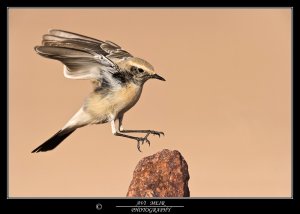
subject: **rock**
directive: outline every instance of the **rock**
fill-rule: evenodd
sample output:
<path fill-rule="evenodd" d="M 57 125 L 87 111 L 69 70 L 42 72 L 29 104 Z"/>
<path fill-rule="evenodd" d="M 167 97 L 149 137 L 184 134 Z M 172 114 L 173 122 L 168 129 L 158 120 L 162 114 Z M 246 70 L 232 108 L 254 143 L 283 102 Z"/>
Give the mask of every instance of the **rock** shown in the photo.
<path fill-rule="evenodd" d="M 186 162 L 180 153 L 176 150 L 172 151 L 165 149 L 155 154 L 147 157 L 140 160 L 134 171 L 132 180 L 128 190 L 127 197 L 189 197 L 190 195 L 188 184 L 189 177 L 188 166 Z"/>

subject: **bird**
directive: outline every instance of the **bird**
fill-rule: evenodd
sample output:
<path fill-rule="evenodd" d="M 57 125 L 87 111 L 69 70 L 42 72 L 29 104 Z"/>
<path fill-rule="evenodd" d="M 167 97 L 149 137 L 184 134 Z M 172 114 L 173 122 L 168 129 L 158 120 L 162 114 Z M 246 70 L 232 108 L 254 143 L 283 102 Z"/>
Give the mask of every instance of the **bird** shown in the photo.
<path fill-rule="evenodd" d="M 54 149 L 77 129 L 88 125 L 110 123 L 113 135 L 133 139 L 137 144 L 137 149 L 141 152 L 140 148 L 144 143 L 151 144 L 148 138 L 150 134 L 159 136 L 164 135 L 164 132 L 152 130 L 127 130 L 123 128 L 123 122 L 124 114 L 134 106 L 138 101 L 141 95 L 144 84 L 148 79 L 155 79 L 165 81 L 165 79 L 156 73 L 153 66 L 145 60 L 134 56 L 113 42 L 106 40 L 104 41 L 83 35 L 67 31 L 56 29 L 50 29 L 42 38 L 42 45 L 33 47 L 36 53 L 46 58 L 57 60 L 63 64 L 63 73 L 66 78 L 78 80 L 79 79 L 89 80 L 92 82 L 93 90 L 85 99 L 81 107 L 59 131 L 39 146 L 32 151 L 32 153 L 44 152 L 49 151 Z M 133 136 L 127 133 L 142 133 L 145 137 L 139 137 Z"/>

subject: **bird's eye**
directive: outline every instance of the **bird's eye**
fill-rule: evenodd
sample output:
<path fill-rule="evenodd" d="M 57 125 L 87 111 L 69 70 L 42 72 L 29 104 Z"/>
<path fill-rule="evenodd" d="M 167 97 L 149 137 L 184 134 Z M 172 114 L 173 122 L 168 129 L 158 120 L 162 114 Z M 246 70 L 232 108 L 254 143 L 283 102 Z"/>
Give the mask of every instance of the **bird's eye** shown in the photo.
<path fill-rule="evenodd" d="M 144 72 L 144 70 L 140 68 L 138 68 L 138 70 L 140 73 Z"/>

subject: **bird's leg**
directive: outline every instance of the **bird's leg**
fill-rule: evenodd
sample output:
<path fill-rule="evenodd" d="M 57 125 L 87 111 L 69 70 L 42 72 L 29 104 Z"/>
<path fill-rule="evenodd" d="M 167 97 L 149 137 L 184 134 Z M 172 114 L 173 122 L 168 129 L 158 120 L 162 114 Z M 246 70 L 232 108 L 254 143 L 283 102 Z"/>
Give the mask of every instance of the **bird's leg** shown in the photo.
<path fill-rule="evenodd" d="M 122 127 L 123 116 L 123 115 L 119 117 L 119 131 L 123 133 L 147 133 L 146 136 L 149 136 L 149 134 L 158 135 L 160 138 L 160 135 L 164 135 L 164 133 L 159 131 L 149 130 L 124 130 L 123 125 Z"/>
<path fill-rule="evenodd" d="M 132 136 L 120 133 L 120 132 L 119 128 L 118 131 L 115 126 L 115 122 L 114 120 L 112 121 L 111 122 L 112 133 L 116 136 L 124 137 L 137 140 L 137 148 L 141 153 L 140 146 L 141 142 L 143 146 L 144 142 L 148 143 L 150 147 L 150 141 L 146 138 L 148 137 L 150 133 L 149 133 L 144 137 L 143 138 L 139 137 Z"/>

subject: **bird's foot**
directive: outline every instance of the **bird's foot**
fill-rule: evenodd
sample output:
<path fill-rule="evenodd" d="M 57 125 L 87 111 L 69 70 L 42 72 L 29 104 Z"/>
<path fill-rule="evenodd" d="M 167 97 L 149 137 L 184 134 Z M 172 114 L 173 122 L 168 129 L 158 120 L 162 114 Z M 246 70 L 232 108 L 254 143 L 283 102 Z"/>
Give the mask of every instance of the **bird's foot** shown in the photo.
<path fill-rule="evenodd" d="M 137 148 L 141 153 L 142 151 L 140 149 L 140 145 L 143 145 L 145 142 L 148 143 L 149 147 L 150 145 L 150 141 L 148 139 L 148 135 L 149 137 L 150 133 L 147 133 L 145 137 L 141 138 L 137 138 Z"/>
<path fill-rule="evenodd" d="M 160 138 L 161 135 L 165 136 L 164 133 L 165 132 L 156 131 L 150 130 L 149 133 L 154 135 L 158 135 Z"/>

